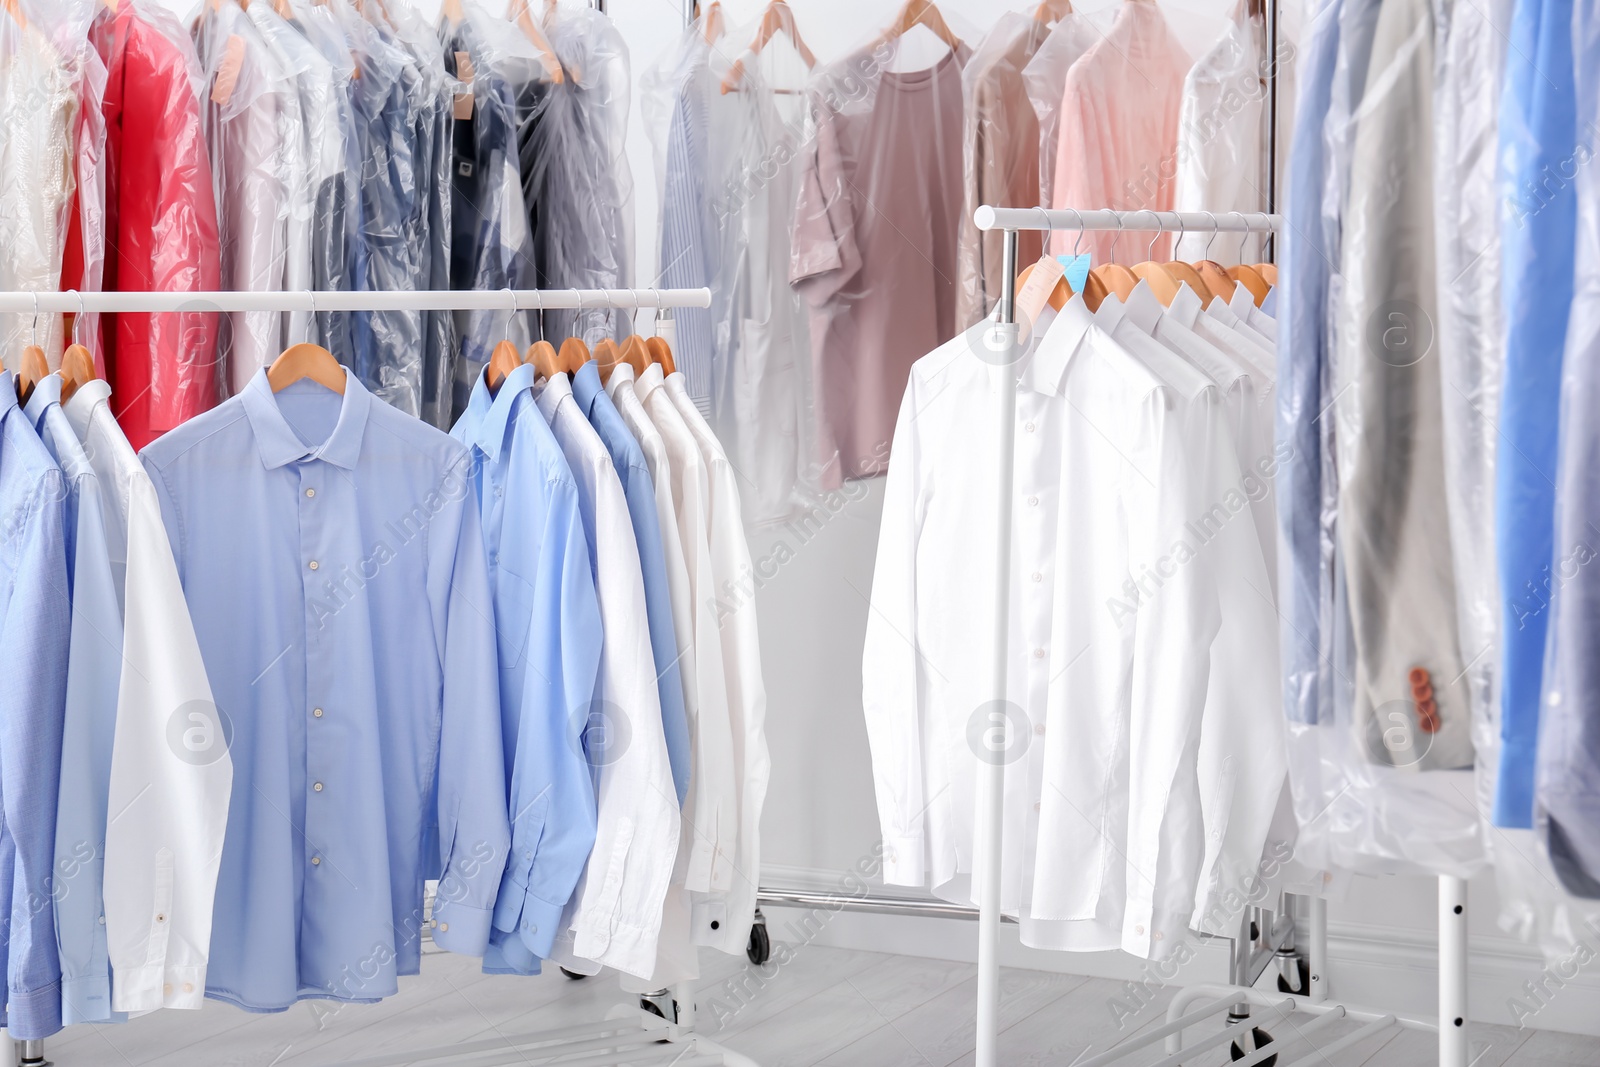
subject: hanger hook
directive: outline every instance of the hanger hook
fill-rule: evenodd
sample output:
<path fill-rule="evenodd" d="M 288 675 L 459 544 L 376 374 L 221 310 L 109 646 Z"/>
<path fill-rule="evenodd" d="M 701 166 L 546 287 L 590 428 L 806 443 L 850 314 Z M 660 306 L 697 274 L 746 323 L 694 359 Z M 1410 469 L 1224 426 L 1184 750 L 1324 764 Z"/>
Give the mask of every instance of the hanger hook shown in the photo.
<path fill-rule="evenodd" d="M 651 291 L 653 295 L 655 309 L 656 313 L 653 317 L 653 331 L 652 336 L 656 337 L 660 337 L 660 327 L 662 307 L 660 292 L 658 288 L 652 288 Z"/>
<path fill-rule="evenodd" d="M 1203 212 L 1210 218 L 1212 225 L 1212 232 L 1205 247 L 1204 259 L 1211 259 L 1210 252 L 1213 243 L 1220 228 L 1218 221 L 1214 213 L 1209 211 Z"/>
<path fill-rule="evenodd" d="M 315 290 L 308 288 L 306 291 L 311 304 L 311 317 L 308 323 L 308 340 L 316 328 L 316 317 L 318 313 Z"/>
<path fill-rule="evenodd" d="M 82 325 L 86 315 L 86 307 L 82 292 L 75 290 L 71 290 L 77 298 L 80 306 L 80 310 L 74 322 L 73 329 L 73 337 L 74 343 L 81 343 L 82 329 Z"/>
<path fill-rule="evenodd" d="M 1084 231 L 1081 213 L 1078 209 L 1074 208 L 1072 210 L 1078 224 L 1077 232 L 1073 250 L 1073 256 L 1075 260 L 1079 254 L 1079 250 Z"/>
<path fill-rule="evenodd" d="M 32 345 L 38 347 L 37 325 L 40 312 L 37 291 L 31 293 L 34 311 L 31 326 Z"/>
<path fill-rule="evenodd" d="M 1241 223 L 1241 230 L 1240 243 L 1237 254 L 1238 261 L 1242 264 L 1244 260 L 1244 248 L 1250 235 L 1249 220 L 1245 213 L 1236 211 L 1232 213 L 1239 216 Z"/>
<path fill-rule="evenodd" d="M 1120 238 L 1123 234 L 1125 230 L 1125 218 L 1121 212 L 1117 212 L 1114 216 L 1117 226 L 1117 238 L 1112 241 L 1112 254 L 1110 260 L 1113 264 L 1117 262 L 1116 257 L 1120 243 Z"/>
<path fill-rule="evenodd" d="M 1147 248 L 1146 260 L 1153 260 L 1153 249 L 1155 244 L 1160 238 L 1163 232 L 1160 228 L 1161 222 L 1160 213 L 1153 210 L 1149 210 L 1153 220 L 1154 231 L 1152 239 Z"/>

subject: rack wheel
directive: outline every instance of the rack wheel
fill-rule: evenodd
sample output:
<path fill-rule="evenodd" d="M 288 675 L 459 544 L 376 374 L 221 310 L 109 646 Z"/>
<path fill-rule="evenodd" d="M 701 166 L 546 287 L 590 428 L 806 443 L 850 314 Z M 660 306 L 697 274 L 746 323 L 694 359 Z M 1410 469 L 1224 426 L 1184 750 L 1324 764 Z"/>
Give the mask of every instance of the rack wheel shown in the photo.
<path fill-rule="evenodd" d="M 1277 980 L 1277 986 L 1280 992 L 1292 994 L 1309 995 L 1310 971 L 1309 961 L 1302 958 L 1297 958 L 1293 982 L 1280 971 Z"/>
<path fill-rule="evenodd" d="M 1241 1047 L 1240 1041 L 1234 1041 L 1231 1045 L 1231 1059 L 1236 1061 L 1242 1059 L 1273 1041 L 1271 1034 L 1260 1027 L 1252 1027 L 1250 1037 L 1246 1043 L 1249 1047 Z M 1272 1055 L 1261 1061 L 1261 1067 L 1276 1067 L 1276 1056 Z"/>
<path fill-rule="evenodd" d="M 770 959 L 771 953 L 770 941 L 764 920 L 758 920 L 752 927 L 746 951 L 747 957 L 752 965 L 759 966 L 763 965 Z"/>
<path fill-rule="evenodd" d="M 564 967 L 560 967 L 561 973 L 571 980 L 581 980 L 589 976 L 584 974 L 575 972 Z"/>

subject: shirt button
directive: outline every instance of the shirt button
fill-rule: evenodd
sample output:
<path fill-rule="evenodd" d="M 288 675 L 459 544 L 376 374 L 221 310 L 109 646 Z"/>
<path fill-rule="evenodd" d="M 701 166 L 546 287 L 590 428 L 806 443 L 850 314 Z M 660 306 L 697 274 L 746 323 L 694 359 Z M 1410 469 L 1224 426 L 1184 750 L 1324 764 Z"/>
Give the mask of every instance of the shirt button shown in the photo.
<path fill-rule="evenodd" d="M 495 489 L 495 496 L 499 497 L 503 496 L 503 487 L 498 487 L 498 485 Z"/>
<path fill-rule="evenodd" d="M 316 490 L 313 488 L 307 488 L 305 491 L 305 496 L 308 498 L 314 498 L 316 494 Z"/>
<path fill-rule="evenodd" d="M 315 571 L 319 569 L 319 563 L 315 560 L 311 560 L 308 565 L 310 570 Z"/>
<path fill-rule="evenodd" d="M 1041 659 L 1045 658 L 1046 653 L 1043 648 L 1036 648 L 1033 654 L 1036 659 Z"/>
<path fill-rule="evenodd" d="M 1029 506 L 1037 506 L 1038 502 L 1038 497 L 1035 495 L 1030 495 L 1027 500 Z"/>
<path fill-rule="evenodd" d="M 183 985 L 183 991 L 186 993 L 192 993 L 194 990 L 194 985 L 190 982 L 185 982 Z"/>
<path fill-rule="evenodd" d="M 1046 727 L 1044 723 L 1037 723 L 1034 727 L 1034 733 L 1040 736 L 1044 735 Z"/>
<path fill-rule="evenodd" d="M 1031 421 L 1027 422 L 1025 427 L 1026 431 L 1031 433 L 1035 431 L 1035 423 Z"/>
<path fill-rule="evenodd" d="M 442 932 L 447 932 L 449 927 L 448 926 L 448 922 L 440 922 L 438 925 L 438 929 Z"/>
<path fill-rule="evenodd" d="M 321 718 L 324 714 L 324 710 L 319 707 L 313 709 L 313 716 L 317 718 Z"/>
<path fill-rule="evenodd" d="M 173 986 L 169 983 L 163 983 L 163 991 L 164 995 L 171 996 Z"/>
<path fill-rule="evenodd" d="M 314 791 L 319 792 L 323 791 L 323 783 L 319 782 L 315 782 L 313 786 Z"/>
<path fill-rule="evenodd" d="M 1548 703 L 1552 706 L 1558 706 L 1561 702 L 1562 699 L 1560 691 L 1553 691 L 1549 694 Z"/>
<path fill-rule="evenodd" d="M 1142 924 L 1136 926 L 1135 929 L 1136 933 L 1141 935 L 1145 932 L 1145 928 Z"/>
<path fill-rule="evenodd" d="M 321 860 L 320 856 L 313 856 L 310 861 L 313 866 L 320 866 Z"/>
<path fill-rule="evenodd" d="M 98 921 L 100 925 L 104 925 L 106 921 L 104 915 L 100 915 Z"/>
<path fill-rule="evenodd" d="M 1037 801 L 1033 805 L 1033 811 L 1037 812 L 1041 811 L 1041 802 Z"/>
<path fill-rule="evenodd" d="M 156 917 L 157 922 L 165 922 L 165 917 L 164 913 L 159 913 Z"/>
<path fill-rule="evenodd" d="M 1042 573 L 1037 571 L 1032 573 L 1032 580 L 1036 583 L 1042 582 Z"/>

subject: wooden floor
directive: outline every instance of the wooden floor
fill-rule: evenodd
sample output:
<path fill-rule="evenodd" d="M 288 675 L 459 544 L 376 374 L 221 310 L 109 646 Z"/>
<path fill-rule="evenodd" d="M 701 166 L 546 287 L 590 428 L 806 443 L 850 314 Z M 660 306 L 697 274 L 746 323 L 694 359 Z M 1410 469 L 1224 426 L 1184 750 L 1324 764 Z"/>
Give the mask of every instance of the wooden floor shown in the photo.
<path fill-rule="evenodd" d="M 618 1003 L 630 1003 L 611 976 L 572 981 L 555 972 L 533 979 L 483 976 L 470 959 L 438 953 L 425 956 L 422 975 L 401 980 L 401 994 L 376 1006 L 307 1002 L 278 1015 L 252 1015 L 213 1001 L 200 1012 L 160 1012 L 117 1026 L 77 1026 L 46 1042 L 47 1057 L 58 1067 L 181 1067 L 321 1067 L 387 1054 L 398 1056 L 597 1020 Z M 742 959 L 706 954 L 697 1002 L 701 1029 L 765 1067 L 945 1067 L 972 1063 L 974 967 L 966 964 L 803 945 L 758 970 Z M 1003 974 L 1002 1058 L 1007 1067 L 1074 1064 L 1147 1027 L 1160 1026 L 1172 990 L 1161 991 L 1140 1006 L 1118 982 L 1011 969 Z M 1471 1029 L 1472 1067 L 1600 1067 L 1600 1039 L 1482 1025 Z M 1438 1055 L 1430 1035 L 1391 1029 L 1330 1058 L 1313 1054 L 1356 1027 L 1342 1022 L 1288 1048 L 1278 1067 L 1304 1061 L 1307 1067 L 1433 1067 Z M 1225 1046 L 1185 1061 L 1187 1067 L 1228 1064 Z M 1158 1043 L 1127 1063 L 1146 1066 L 1163 1058 Z M 1270 1028 L 1281 1042 L 1293 1039 L 1297 1028 L 1286 1021 Z"/>

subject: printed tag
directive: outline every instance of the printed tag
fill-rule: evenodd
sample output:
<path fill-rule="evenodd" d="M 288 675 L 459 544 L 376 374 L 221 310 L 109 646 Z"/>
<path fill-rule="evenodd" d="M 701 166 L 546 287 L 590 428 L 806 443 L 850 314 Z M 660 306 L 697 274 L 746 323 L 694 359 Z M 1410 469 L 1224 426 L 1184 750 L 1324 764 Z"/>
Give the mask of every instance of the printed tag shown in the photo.
<path fill-rule="evenodd" d="M 245 43 L 240 35 L 231 35 L 226 41 L 224 55 L 217 72 L 211 94 L 211 100 L 220 106 L 226 106 L 235 90 L 244 59 Z"/>
<path fill-rule="evenodd" d="M 1064 273 L 1064 266 L 1053 258 L 1045 256 L 1036 263 L 1018 292 L 1016 298 L 1017 338 L 1019 343 L 1027 340 L 1033 325 Z"/>
<path fill-rule="evenodd" d="M 470 120 L 473 114 L 474 102 L 474 94 L 468 93 L 458 94 L 454 97 L 454 119 L 462 121 Z"/>
<path fill-rule="evenodd" d="M 456 78 L 462 82 L 472 82 L 475 77 L 475 70 L 469 53 L 465 51 L 456 51 L 454 54 L 456 66 Z"/>
<path fill-rule="evenodd" d="M 1065 266 L 1065 277 L 1075 293 L 1083 292 L 1087 282 L 1087 278 L 1091 268 L 1091 257 L 1089 253 L 1084 253 L 1074 256 L 1063 255 L 1055 257 Z"/>

